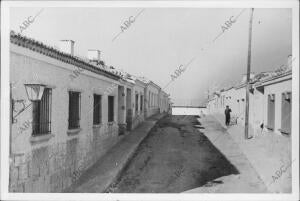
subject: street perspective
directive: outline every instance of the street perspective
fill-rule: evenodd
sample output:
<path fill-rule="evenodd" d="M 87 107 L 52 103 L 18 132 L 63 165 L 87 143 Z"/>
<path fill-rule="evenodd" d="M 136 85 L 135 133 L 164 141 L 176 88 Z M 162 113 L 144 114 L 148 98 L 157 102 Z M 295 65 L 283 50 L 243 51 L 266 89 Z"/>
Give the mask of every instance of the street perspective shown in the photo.
<path fill-rule="evenodd" d="M 123 2 L 119 5 L 106 2 L 36 2 L 4 2 L 1 8 L 2 28 L 1 48 L 3 52 L 1 60 L 1 126 L 1 200 L 177 200 L 299 200 L 299 1 L 264 1 L 264 5 L 229 3 L 201 4 L 197 2 L 139 2 Z"/>

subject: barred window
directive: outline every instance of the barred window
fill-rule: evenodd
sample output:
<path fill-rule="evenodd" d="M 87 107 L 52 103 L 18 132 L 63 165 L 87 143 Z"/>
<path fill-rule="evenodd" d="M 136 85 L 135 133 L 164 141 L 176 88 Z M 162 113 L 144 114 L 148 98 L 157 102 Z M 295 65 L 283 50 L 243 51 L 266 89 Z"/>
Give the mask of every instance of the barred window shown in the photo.
<path fill-rule="evenodd" d="M 114 96 L 108 96 L 108 122 L 113 122 L 114 120 Z"/>
<path fill-rule="evenodd" d="M 281 127 L 280 131 L 285 134 L 289 134 L 291 133 L 292 117 L 291 119 L 292 109 L 292 93 L 290 92 L 284 92 L 286 93 L 282 93 L 281 114 Z"/>
<path fill-rule="evenodd" d="M 80 92 L 70 91 L 69 92 L 69 117 L 68 122 L 69 120 L 68 129 L 73 129 L 80 128 L 80 104 L 81 106 L 80 99 L 81 97 Z"/>
<path fill-rule="evenodd" d="M 148 107 L 152 106 L 150 105 L 151 99 L 150 95 L 151 97 L 151 95 L 149 90 L 148 103 Z"/>
<path fill-rule="evenodd" d="M 138 112 L 138 94 L 136 94 L 135 103 L 135 111 Z"/>
<path fill-rule="evenodd" d="M 143 95 L 141 95 L 140 98 L 140 111 L 144 110 L 143 109 L 143 103 L 144 99 L 143 101 Z"/>
<path fill-rule="evenodd" d="M 94 110 L 93 115 L 93 124 L 96 125 L 101 123 L 102 121 L 102 102 L 101 95 L 94 94 L 94 105 L 93 112 Z"/>
<path fill-rule="evenodd" d="M 32 102 L 33 110 L 32 130 L 32 134 L 33 136 L 42 135 L 46 134 L 51 133 L 51 102 L 52 90 L 49 88 L 45 88 L 43 94 L 41 101 L 36 101 Z"/>

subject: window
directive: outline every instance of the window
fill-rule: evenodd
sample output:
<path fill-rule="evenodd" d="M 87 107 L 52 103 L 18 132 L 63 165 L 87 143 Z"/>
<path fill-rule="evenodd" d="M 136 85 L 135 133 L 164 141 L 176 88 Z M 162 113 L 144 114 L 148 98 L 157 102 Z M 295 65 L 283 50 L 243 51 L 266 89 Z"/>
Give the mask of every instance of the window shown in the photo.
<path fill-rule="evenodd" d="M 153 94 L 151 92 L 151 105 L 153 108 Z"/>
<path fill-rule="evenodd" d="M 36 101 L 32 102 L 33 110 L 32 132 L 32 136 L 47 134 L 51 132 L 51 100 L 52 90 L 49 88 L 45 88 L 43 94 L 41 101 Z"/>
<path fill-rule="evenodd" d="M 136 94 L 135 103 L 135 111 L 138 112 L 138 94 Z"/>
<path fill-rule="evenodd" d="M 143 103 L 144 99 L 143 101 L 143 95 L 141 95 L 140 100 L 140 111 L 144 110 L 143 109 Z"/>
<path fill-rule="evenodd" d="M 275 124 L 275 94 L 269 94 L 268 97 L 268 111 L 267 115 L 268 113 L 267 120 L 267 128 L 271 130 L 274 130 Z"/>
<path fill-rule="evenodd" d="M 282 94 L 282 104 L 281 121 L 281 127 L 280 131 L 285 134 L 290 134 L 291 132 L 291 113 L 292 109 L 291 104 L 291 92 L 286 92 Z"/>
<path fill-rule="evenodd" d="M 101 95 L 94 94 L 94 103 L 93 112 L 94 110 L 93 115 L 93 124 L 96 125 L 100 124 L 102 121 L 102 102 Z"/>
<path fill-rule="evenodd" d="M 108 96 L 108 122 L 113 122 L 114 120 L 114 96 Z"/>
<path fill-rule="evenodd" d="M 151 102 L 150 96 L 150 92 L 149 90 L 148 103 L 148 107 L 150 107 L 150 100 Z"/>
<path fill-rule="evenodd" d="M 80 119 L 80 99 L 81 97 L 80 92 L 70 91 L 69 92 L 69 122 L 68 129 L 75 129 L 80 127 L 80 123 L 79 125 Z"/>

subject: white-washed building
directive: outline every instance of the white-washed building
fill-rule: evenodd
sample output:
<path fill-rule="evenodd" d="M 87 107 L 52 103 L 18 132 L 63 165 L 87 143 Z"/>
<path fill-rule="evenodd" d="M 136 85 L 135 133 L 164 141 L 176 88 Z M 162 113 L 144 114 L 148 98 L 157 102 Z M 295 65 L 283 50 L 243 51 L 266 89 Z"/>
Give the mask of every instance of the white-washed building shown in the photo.
<path fill-rule="evenodd" d="M 64 40 L 60 42 L 60 51 L 35 40 L 10 32 L 10 69 L 12 113 L 10 143 L 10 180 L 9 191 L 14 192 L 61 192 L 78 179 L 82 172 L 91 166 L 123 137 L 126 130 L 131 130 L 134 116 L 138 114 L 142 115 L 145 109 L 143 103 L 145 88 L 142 82 L 132 80 L 127 75 L 107 66 L 100 59 L 100 50 L 88 50 L 88 58 L 84 59 L 74 55 L 74 48 L 75 42 L 71 40 Z M 139 93 L 138 102 L 135 102 L 135 92 Z M 155 86 L 151 91 L 157 93 Z M 139 103 L 137 113 L 135 106 Z M 156 112 L 151 112 L 147 117 Z"/>
<path fill-rule="evenodd" d="M 256 74 L 257 75 L 252 74 L 251 77 L 249 99 L 249 133 L 252 137 L 260 134 L 264 131 L 270 131 L 279 134 L 291 134 L 291 128 L 292 82 L 291 55 L 288 58 L 288 64 L 272 72 L 264 72 Z M 245 75 L 240 85 L 229 88 L 218 92 L 214 92 L 209 98 L 207 105 L 208 111 L 211 113 L 216 113 L 224 115 L 224 111 L 227 104 L 232 110 L 231 116 L 236 119 L 238 124 L 245 125 L 246 93 Z"/>
<path fill-rule="evenodd" d="M 268 78 L 261 80 L 255 84 L 255 88 L 257 93 L 261 93 L 258 103 L 261 103 L 259 107 L 255 109 L 255 114 L 258 114 L 253 116 L 255 128 L 256 127 L 258 122 L 263 123 L 265 128 L 274 132 L 278 133 L 287 134 L 291 134 L 292 106 L 292 73 L 291 69 L 286 71 L 278 74 Z"/>

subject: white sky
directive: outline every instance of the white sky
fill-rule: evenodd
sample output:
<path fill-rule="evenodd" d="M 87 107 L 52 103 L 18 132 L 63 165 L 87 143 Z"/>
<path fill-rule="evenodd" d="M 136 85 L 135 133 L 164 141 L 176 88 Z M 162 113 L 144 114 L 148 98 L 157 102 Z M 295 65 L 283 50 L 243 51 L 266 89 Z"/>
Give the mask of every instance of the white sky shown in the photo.
<path fill-rule="evenodd" d="M 238 15 L 243 9 L 176 8 L 146 8 L 139 16 L 133 24 L 113 41 L 112 40 L 121 30 L 121 24 L 131 16 L 135 16 L 143 8 L 45 8 L 35 20 L 22 34 L 54 46 L 58 46 L 58 41 L 62 39 L 71 39 L 75 41 L 75 54 L 87 57 L 87 49 L 98 49 L 102 51 L 101 56 L 105 63 L 119 68 L 136 75 L 145 76 L 164 88 L 171 80 L 171 75 L 180 65 L 184 65 L 194 58 L 196 58 L 181 75 L 165 89 L 177 103 L 181 101 L 204 100 L 208 87 L 224 87 L 238 82 L 246 71 L 247 59 L 249 14 L 250 9 L 246 9 L 232 26 L 227 30 L 212 44 L 213 39 L 222 31 L 221 26 L 232 16 Z M 252 54 L 252 71 L 257 72 L 273 70 L 286 63 L 287 57 L 292 51 L 291 9 L 255 9 L 253 23 Z M 10 29 L 19 32 L 20 26 L 27 17 L 36 15 L 41 8 L 12 8 L 11 12 Z M 202 51 L 201 47 L 209 47 Z"/>

